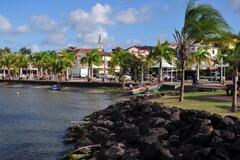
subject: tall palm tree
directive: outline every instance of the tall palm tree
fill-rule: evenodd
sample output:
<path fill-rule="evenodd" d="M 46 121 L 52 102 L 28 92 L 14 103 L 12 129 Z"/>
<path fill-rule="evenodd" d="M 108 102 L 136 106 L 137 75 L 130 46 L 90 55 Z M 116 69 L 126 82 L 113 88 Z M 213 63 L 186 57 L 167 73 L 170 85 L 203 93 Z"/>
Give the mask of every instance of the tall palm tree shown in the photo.
<path fill-rule="evenodd" d="M 193 63 L 196 64 L 196 68 L 197 80 L 199 80 L 200 76 L 200 68 L 203 62 L 207 62 L 210 66 L 211 62 L 211 59 L 210 54 L 206 49 L 208 48 L 204 47 L 200 47 L 198 48 L 197 49 L 197 50 L 191 54 L 190 58 Z"/>
<path fill-rule="evenodd" d="M 164 43 L 160 43 L 160 41 L 158 41 L 156 47 L 155 46 L 153 50 L 150 54 L 151 57 L 159 63 L 158 76 L 158 81 L 162 81 L 163 78 L 162 73 L 163 75 L 163 70 L 162 66 L 163 60 L 165 60 L 170 63 L 171 63 L 172 60 L 174 56 L 174 49 L 171 48 L 169 43 L 166 40 Z"/>
<path fill-rule="evenodd" d="M 14 71 L 16 70 L 16 60 L 17 60 L 16 56 L 17 58 L 16 54 L 8 54 L 2 58 L 2 65 L 8 70 L 8 74 L 7 76 L 10 80 L 11 76 L 11 70 Z"/>
<path fill-rule="evenodd" d="M 233 72 L 232 74 L 233 78 L 233 90 L 232 105 L 231 110 L 232 112 L 236 112 L 237 110 L 237 96 L 238 90 L 237 92 L 238 87 L 238 83 L 237 85 L 238 79 L 238 69 L 240 61 L 240 32 L 236 35 L 232 35 L 231 47 L 227 47 L 221 50 L 219 57 L 220 57 L 224 60 L 223 61 L 228 63 L 232 66 Z"/>
<path fill-rule="evenodd" d="M 94 49 L 92 50 L 85 55 L 85 56 L 81 58 L 80 63 L 83 64 L 88 64 L 88 76 L 90 79 L 88 80 L 92 80 L 93 78 L 93 65 L 100 65 L 104 62 L 102 62 L 102 57 L 98 49 Z"/>
<path fill-rule="evenodd" d="M 125 79 L 121 77 L 123 76 L 123 75 L 130 71 L 130 67 L 137 64 L 132 64 L 137 61 L 134 59 L 132 54 L 131 54 L 127 51 L 121 48 L 117 48 L 110 54 L 111 56 L 111 62 L 110 60 L 109 65 L 111 69 L 111 70 L 115 70 L 116 67 L 120 67 L 119 76 L 119 81 L 123 82 L 122 83 L 122 86 L 124 89 L 125 85 Z"/>
<path fill-rule="evenodd" d="M 65 72 L 65 79 L 68 80 L 69 78 L 69 70 L 73 68 L 75 66 L 76 62 L 76 54 L 74 52 L 64 49 L 66 50 L 62 50 L 60 53 L 61 57 L 60 55 L 60 61 L 62 62 L 63 66 L 63 72 Z"/>
<path fill-rule="evenodd" d="M 2 68 L 3 72 L 3 76 L 5 79 L 5 71 L 6 69 L 3 63 L 3 60 L 6 55 L 9 54 L 5 49 L 0 49 L 0 67 Z"/>
<path fill-rule="evenodd" d="M 49 67 L 49 61 L 48 61 L 50 56 L 48 52 L 35 52 L 37 53 L 33 53 L 32 56 L 32 62 L 35 67 L 38 68 L 38 73 L 37 77 L 40 78 L 42 78 L 43 74 L 43 69 L 45 69 Z"/>
<path fill-rule="evenodd" d="M 220 40 L 227 35 L 227 33 L 231 29 L 219 12 L 211 6 L 206 4 L 196 4 L 196 0 L 190 0 L 187 6 L 185 13 L 184 25 L 181 31 L 180 32 L 176 30 L 175 31 L 174 36 L 176 43 L 176 54 L 180 64 L 181 76 L 180 96 L 179 99 L 180 102 L 183 102 L 184 98 L 184 78 L 185 68 L 186 62 L 189 57 L 190 54 L 191 56 L 191 49 L 195 44 L 200 43 L 209 43 L 218 40 Z"/>
<path fill-rule="evenodd" d="M 16 67 L 18 68 L 19 72 L 19 78 L 22 78 L 22 69 L 24 68 L 28 68 L 30 62 L 29 57 L 28 55 L 20 53 L 16 54 Z"/>

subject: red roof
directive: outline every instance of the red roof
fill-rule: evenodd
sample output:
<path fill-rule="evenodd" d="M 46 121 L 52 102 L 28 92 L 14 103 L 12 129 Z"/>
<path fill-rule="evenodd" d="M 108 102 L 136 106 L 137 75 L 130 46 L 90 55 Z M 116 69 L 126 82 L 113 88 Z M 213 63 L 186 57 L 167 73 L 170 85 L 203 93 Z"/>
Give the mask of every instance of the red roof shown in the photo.
<path fill-rule="evenodd" d="M 77 56 L 82 57 L 84 57 L 86 54 L 96 48 L 76 48 L 72 50 L 75 52 L 76 52 Z M 105 52 L 104 51 L 100 51 L 101 54 Z"/>

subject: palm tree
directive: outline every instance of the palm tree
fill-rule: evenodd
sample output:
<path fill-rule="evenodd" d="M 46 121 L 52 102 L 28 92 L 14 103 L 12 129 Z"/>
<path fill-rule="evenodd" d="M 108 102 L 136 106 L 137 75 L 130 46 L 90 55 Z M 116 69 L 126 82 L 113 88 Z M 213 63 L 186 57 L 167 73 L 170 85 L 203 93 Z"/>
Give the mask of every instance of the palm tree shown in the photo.
<path fill-rule="evenodd" d="M 22 69 L 24 68 L 28 68 L 30 62 L 29 59 L 28 55 L 20 53 L 16 54 L 16 67 L 18 68 L 19 72 L 19 78 L 22 78 Z"/>
<path fill-rule="evenodd" d="M 4 49 L 0 49 L 0 66 L 3 70 L 3 78 L 5 78 L 5 66 L 3 64 L 3 58 L 8 54 L 10 54 Z"/>
<path fill-rule="evenodd" d="M 11 70 L 14 71 L 16 70 L 16 61 L 17 59 L 16 56 L 17 58 L 16 54 L 7 54 L 7 55 L 3 57 L 1 62 L 4 67 L 6 67 L 7 71 L 8 69 L 8 74 L 7 76 L 10 80 L 11 76 Z"/>
<path fill-rule="evenodd" d="M 190 58 L 193 63 L 196 64 L 196 70 L 197 76 L 197 80 L 199 80 L 200 76 L 200 68 L 202 64 L 202 62 L 208 62 L 209 66 L 211 62 L 210 54 L 206 49 L 206 47 L 198 47 L 200 48 L 196 48 L 198 49 L 190 55 Z"/>
<path fill-rule="evenodd" d="M 240 61 L 240 33 L 239 31 L 238 35 L 232 35 L 231 47 L 227 47 L 223 49 L 222 50 L 219 54 L 219 57 L 224 60 L 223 61 L 228 63 L 232 65 L 233 73 L 232 72 L 233 78 L 233 90 L 232 105 L 231 110 L 232 112 L 236 112 L 237 110 L 237 96 L 238 90 L 237 92 L 238 87 L 238 83 L 237 85 L 238 79 L 238 69 Z"/>
<path fill-rule="evenodd" d="M 184 25 L 181 31 L 181 32 L 175 30 L 174 36 L 176 43 L 176 51 L 177 59 L 179 60 L 181 73 L 181 77 L 180 96 L 179 101 L 183 103 L 184 97 L 184 84 L 185 68 L 186 62 L 189 57 L 192 54 L 191 49 L 195 44 L 200 43 L 209 43 L 218 40 L 220 40 L 227 35 L 227 32 L 229 32 L 230 28 L 229 26 L 219 12 L 211 6 L 206 4 L 196 4 L 196 0 L 190 0 L 188 4 L 185 12 L 185 16 Z"/>
<path fill-rule="evenodd" d="M 76 54 L 74 52 L 67 50 L 62 50 L 60 53 L 61 57 L 60 55 L 60 61 L 62 62 L 63 68 L 63 72 L 65 72 L 65 79 L 68 80 L 69 78 L 69 70 L 71 69 L 75 66 L 76 62 Z"/>
<path fill-rule="evenodd" d="M 131 66 L 136 65 L 135 63 L 134 65 L 134 63 L 136 59 L 134 59 L 132 54 L 131 54 L 127 51 L 121 48 L 118 48 L 114 50 L 111 54 L 111 62 L 110 60 L 109 65 L 111 69 L 111 70 L 115 70 L 116 67 L 120 67 L 119 76 L 119 81 L 123 82 L 122 83 L 122 86 L 124 89 L 125 85 L 125 79 L 121 77 L 124 75 L 128 72 L 129 72 Z"/>
<path fill-rule="evenodd" d="M 81 58 L 80 63 L 83 64 L 88 64 L 88 76 L 90 79 L 88 80 L 92 80 L 93 78 L 93 65 L 101 65 L 103 63 L 102 60 L 102 55 L 101 57 L 100 53 L 98 49 L 94 49 L 92 50 L 85 55 L 85 56 Z"/>
<path fill-rule="evenodd" d="M 174 56 L 174 49 L 171 48 L 169 43 L 166 40 L 164 43 L 160 43 L 160 41 L 158 41 L 156 47 L 155 46 L 153 50 L 150 54 L 151 57 L 158 62 L 159 62 L 158 77 L 158 81 L 162 81 L 162 76 L 163 78 L 162 74 L 163 70 L 162 65 L 163 60 L 165 60 L 170 63 L 171 63 L 172 60 Z"/>
<path fill-rule="evenodd" d="M 50 56 L 48 52 L 35 52 L 37 53 L 33 53 L 32 56 L 32 62 L 35 67 L 38 68 L 38 76 L 37 74 L 38 79 L 41 78 L 42 78 L 43 74 L 43 70 L 44 68 L 48 68 L 49 66 L 49 56 Z"/>

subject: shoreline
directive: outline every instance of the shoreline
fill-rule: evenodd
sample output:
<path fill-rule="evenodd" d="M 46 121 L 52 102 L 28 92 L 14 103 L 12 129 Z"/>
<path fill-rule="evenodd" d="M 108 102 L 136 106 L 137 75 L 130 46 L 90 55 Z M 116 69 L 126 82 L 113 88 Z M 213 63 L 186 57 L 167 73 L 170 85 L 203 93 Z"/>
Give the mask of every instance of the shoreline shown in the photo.
<path fill-rule="evenodd" d="M 122 85 L 121 83 L 109 82 L 89 82 L 71 81 L 64 81 L 60 83 L 64 86 L 62 87 L 83 87 L 87 88 L 102 87 L 108 87 L 117 88 L 122 87 Z M 57 81 L 51 80 L 5 80 L 1 79 L 0 81 L 0 85 L 1 83 L 16 84 L 24 84 L 41 85 L 52 85 L 57 83 Z"/>
<path fill-rule="evenodd" d="M 91 114 L 85 117 L 83 123 L 69 127 L 65 142 L 67 144 L 72 144 L 76 147 L 61 159 L 63 160 L 78 159 L 92 159 L 96 160 L 100 159 L 109 160 L 115 159 L 128 160 L 135 160 L 139 159 L 146 160 L 152 159 L 161 160 L 165 160 L 210 159 L 220 159 L 223 157 L 236 160 L 240 158 L 238 153 L 240 146 L 240 121 L 238 118 L 231 116 L 222 117 L 217 114 L 211 114 L 206 111 L 190 110 L 186 110 L 174 107 L 170 108 L 157 103 L 151 103 L 148 99 L 161 98 L 160 94 L 156 95 L 140 96 L 111 105 L 107 108 Z"/>

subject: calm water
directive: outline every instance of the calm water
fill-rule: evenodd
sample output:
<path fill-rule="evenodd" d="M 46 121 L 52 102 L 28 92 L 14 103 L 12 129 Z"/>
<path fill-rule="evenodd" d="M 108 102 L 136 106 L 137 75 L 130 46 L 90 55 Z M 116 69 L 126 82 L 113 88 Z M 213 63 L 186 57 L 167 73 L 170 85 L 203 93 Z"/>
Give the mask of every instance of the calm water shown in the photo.
<path fill-rule="evenodd" d="M 67 128 L 71 125 L 71 121 L 80 120 L 85 116 L 93 112 L 106 107 L 116 101 L 117 97 L 110 94 L 97 93 L 92 90 L 86 89 L 78 89 L 74 91 L 65 91 L 57 92 L 49 90 L 45 88 L 35 87 L 15 86 L 7 87 L 0 86 L 0 160 L 51 160 L 59 158 L 68 148 L 63 143 L 64 138 Z M 20 95 L 15 94 L 19 90 Z"/>

